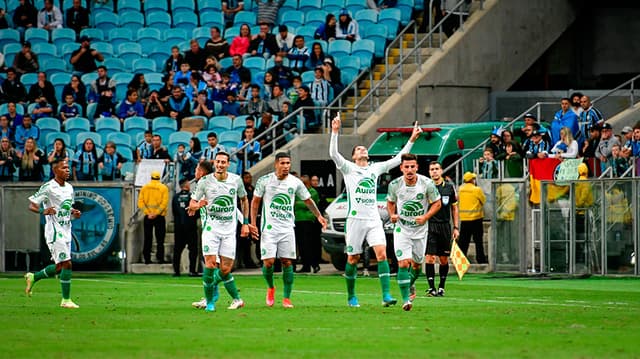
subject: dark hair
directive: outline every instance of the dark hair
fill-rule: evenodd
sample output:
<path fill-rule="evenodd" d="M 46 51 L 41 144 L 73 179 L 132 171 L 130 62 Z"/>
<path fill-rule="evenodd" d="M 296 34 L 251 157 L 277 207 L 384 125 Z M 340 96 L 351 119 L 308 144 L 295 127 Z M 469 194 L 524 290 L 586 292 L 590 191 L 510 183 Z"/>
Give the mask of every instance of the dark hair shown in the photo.
<path fill-rule="evenodd" d="M 260 86 L 257 84 L 251 84 L 250 87 L 251 89 L 255 89 L 260 90 Z"/>
<path fill-rule="evenodd" d="M 572 99 L 577 96 L 577 97 L 582 98 L 583 94 L 579 92 L 575 92 L 571 94 L 570 98 Z"/>
<path fill-rule="evenodd" d="M 442 164 L 440 162 L 436 161 L 432 161 L 429 163 L 429 167 L 431 167 L 433 165 L 437 165 L 441 168 L 442 168 Z"/>
<path fill-rule="evenodd" d="M 216 31 L 221 32 L 220 28 L 217 26 L 214 26 L 210 27 L 210 30 L 218 30 Z"/>
<path fill-rule="evenodd" d="M 153 134 L 153 137 L 159 137 L 157 138 L 162 139 L 162 136 L 159 134 Z"/>
<path fill-rule="evenodd" d="M 291 156 L 290 153 L 286 152 L 277 152 L 275 156 L 276 161 L 277 161 L 282 158 L 289 158 L 290 160 Z"/>
<path fill-rule="evenodd" d="M 142 73 L 135 73 L 132 78 L 128 85 L 127 84 L 128 89 L 132 89 L 136 90 L 140 89 L 142 85 L 141 84 L 140 79 L 141 77 L 144 78 L 144 74 Z M 127 93 L 127 97 L 129 95 L 128 91 Z"/>
<path fill-rule="evenodd" d="M 97 67 L 98 71 L 100 69 L 106 70 L 104 71 L 107 71 L 107 67 L 103 65 L 101 65 Z"/>
<path fill-rule="evenodd" d="M 213 172 L 213 167 L 210 161 L 203 161 L 198 164 L 198 166 L 206 173 L 204 174 L 209 174 Z"/>
<path fill-rule="evenodd" d="M 361 144 L 356 144 L 358 145 L 354 145 L 352 149 L 351 155 L 353 156 L 355 152 L 356 148 L 361 147 L 367 147 Z"/>
<path fill-rule="evenodd" d="M 227 157 L 227 161 L 230 161 L 230 157 L 229 153 L 228 153 L 224 151 L 218 151 L 215 156 L 216 157 L 220 155 L 225 156 Z"/>
<path fill-rule="evenodd" d="M 571 99 L 566 97 L 562 97 L 561 100 L 561 102 L 566 100 L 567 101 L 570 103 L 571 103 Z"/>
<path fill-rule="evenodd" d="M 148 130 L 144 131 L 145 136 L 147 134 L 149 134 L 153 135 L 153 132 L 150 130 Z"/>
<path fill-rule="evenodd" d="M 301 35 L 296 35 L 293 40 L 294 43 L 294 45 L 297 40 L 297 39 L 301 38 L 300 39 L 304 40 L 304 37 Z"/>
<path fill-rule="evenodd" d="M 217 139 L 217 134 L 214 132 L 210 132 L 207 134 L 207 138 L 209 138 L 213 137 Z"/>
<path fill-rule="evenodd" d="M 179 185 L 181 188 L 185 185 L 184 184 L 189 182 L 190 181 L 186 178 L 184 178 L 179 181 Z"/>
<path fill-rule="evenodd" d="M 126 93 L 126 97 L 128 97 L 132 95 L 133 93 L 137 93 L 137 90 L 133 88 L 128 88 Z"/>
<path fill-rule="evenodd" d="M 417 155 L 410 153 L 405 153 L 401 155 L 401 162 L 408 161 L 417 161 L 418 159 Z"/>
<path fill-rule="evenodd" d="M 199 138 L 194 136 L 194 137 L 191 138 L 191 141 L 193 141 L 193 146 L 191 147 L 191 151 L 192 153 L 196 153 L 201 151 L 201 143 L 199 139 Z"/>

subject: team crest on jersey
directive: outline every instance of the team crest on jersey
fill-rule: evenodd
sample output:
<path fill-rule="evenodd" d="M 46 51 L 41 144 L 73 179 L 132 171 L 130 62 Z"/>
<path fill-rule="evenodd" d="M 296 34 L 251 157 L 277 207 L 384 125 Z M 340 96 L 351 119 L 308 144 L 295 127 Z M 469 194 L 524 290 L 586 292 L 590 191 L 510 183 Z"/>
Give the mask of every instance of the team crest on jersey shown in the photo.
<path fill-rule="evenodd" d="M 422 193 L 418 193 L 416 196 L 417 199 L 419 200 L 423 200 L 424 198 L 424 194 Z"/>
<path fill-rule="evenodd" d="M 232 189 L 230 189 L 229 193 L 232 197 L 233 196 L 236 194 L 236 191 L 233 187 Z"/>
<path fill-rule="evenodd" d="M 443 196 L 441 197 L 442 201 L 442 204 L 446 206 L 449 202 L 449 196 Z"/>
<path fill-rule="evenodd" d="M 294 193 L 294 189 L 293 188 L 289 188 L 288 191 L 288 192 L 290 195 Z"/>

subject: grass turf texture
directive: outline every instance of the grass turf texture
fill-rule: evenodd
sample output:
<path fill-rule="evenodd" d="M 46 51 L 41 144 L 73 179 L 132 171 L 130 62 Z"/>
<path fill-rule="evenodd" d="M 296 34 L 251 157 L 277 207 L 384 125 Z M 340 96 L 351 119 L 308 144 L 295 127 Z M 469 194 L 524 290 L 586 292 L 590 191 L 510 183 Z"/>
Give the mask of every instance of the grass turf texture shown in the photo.
<path fill-rule="evenodd" d="M 402 311 L 401 304 L 388 308 L 382 308 L 378 278 L 359 278 L 356 287 L 362 308 L 347 308 L 344 279 L 339 276 L 296 276 L 292 298 L 295 309 L 282 309 L 282 284 L 280 275 L 276 275 L 276 303 L 272 309 L 264 305 L 265 285 L 262 277 L 236 275 L 236 282 L 247 307 L 234 311 L 226 309 L 231 300 L 222 286 L 216 312 L 209 313 L 191 308 L 190 304 L 202 296 L 201 279 L 188 277 L 174 278 L 156 275 L 90 275 L 74 273 L 71 298 L 82 307 L 75 310 L 59 308 L 60 288 L 58 280 L 42 280 L 36 284 L 32 298 L 24 296 L 24 281 L 20 276 L 0 276 L 1 328 L 0 352 L 4 358 L 154 358 L 158 357 L 201 358 L 222 355 L 226 358 L 282 357 L 309 358 L 379 357 L 383 356 L 406 357 L 522 358 L 640 358 L 640 280 L 595 278 L 576 280 L 495 279 L 484 275 L 467 275 L 462 282 L 450 275 L 445 298 L 424 297 L 425 277 L 418 281 L 418 297 L 411 312 Z M 397 282 L 392 278 L 392 293 L 398 298 Z"/>

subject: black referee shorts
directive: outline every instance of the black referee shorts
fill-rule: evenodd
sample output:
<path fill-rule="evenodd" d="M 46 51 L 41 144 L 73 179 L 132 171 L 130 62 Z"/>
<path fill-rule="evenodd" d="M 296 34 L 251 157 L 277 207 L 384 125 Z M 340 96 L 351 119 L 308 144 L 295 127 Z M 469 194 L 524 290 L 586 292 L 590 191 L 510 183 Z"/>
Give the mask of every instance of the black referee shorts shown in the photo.
<path fill-rule="evenodd" d="M 449 223 L 436 223 L 429 223 L 428 237 L 427 242 L 426 251 L 425 255 L 445 256 L 450 256 L 452 234 L 451 233 L 451 227 Z"/>

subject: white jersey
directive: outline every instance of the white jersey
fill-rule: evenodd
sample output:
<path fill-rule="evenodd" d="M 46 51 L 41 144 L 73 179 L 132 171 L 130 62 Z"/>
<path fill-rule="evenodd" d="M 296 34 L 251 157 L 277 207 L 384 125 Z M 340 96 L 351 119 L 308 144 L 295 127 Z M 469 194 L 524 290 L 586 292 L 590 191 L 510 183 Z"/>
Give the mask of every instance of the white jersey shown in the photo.
<path fill-rule="evenodd" d="M 263 202 L 262 209 L 262 231 L 266 230 L 271 230 L 275 233 L 286 233 L 293 232 L 295 224 L 294 205 L 296 196 L 302 200 L 306 200 L 310 198 L 310 193 L 301 180 L 289 174 L 284 180 L 279 180 L 274 172 L 261 177 L 257 182 L 254 191 L 254 196 L 261 197 Z"/>
<path fill-rule="evenodd" d="M 339 154 L 337 140 L 338 135 L 332 133 L 330 143 L 330 156 L 343 175 L 347 191 L 347 198 L 349 204 L 347 218 L 369 219 L 381 219 L 377 207 L 377 182 L 380 175 L 387 172 L 401 163 L 401 155 L 410 151 L 413 145 L 413 142 L 408 142 L 400 152 L 394 157 L 384 162 L 376 163 L 370 165 L 366 167 L 361 167 L 352 162 L 345 160 L 343 156 Z"/>
<path fill-rule="evenodd" d="M 247 194 L 240 176 L 231 173 L 227 173 L 227 178 L 223 181 L 218 180 L 213 173 L 204 176 L 198 181 L 196 190 L 191 197 L 195 202 L 205 198 L 209 204 L 201 209 L 202 228 L 206 229 L 210 227 L 213 233 L 224 235 L 235 235 L 236 231 L 237 211 L 237 198 L 245 198 Z"/>
<path fill-rule="evenodd" d="M 413 185 L 407 185 L 403 177 L 396 178 L 389 184 L 387 198 L 388 201 L 396 203 L 396 208 L 399 219 L 396 225 L 404 235 L 410 238 L 426 238 L 428 231 L 428 222 L 423 225 L 416 224 L 415 218 L 426 213 L 430 204 L 440 199 L 440 194 L 432 180 L 422 175 L 417 174 L 417 182 Z"/>
<path fill-rule="evenodd" d="M 39 206 L 43 205 L 44 209 L 53 208 L 56 210 L 56 214 L 48 215 L 45 216 L 46 221 L 45 228 L 45 238 L 48 243 L 58 241 L 71 242 L 72 236 L 71 215 L 71 211 L 74 200 L 74 191 L 72 185 L 66 181 L 63 187 L 59 183 L 52 179 L 41 186 L 39 190 L 33 195 L 29 197 L 29 201 Z"/>

